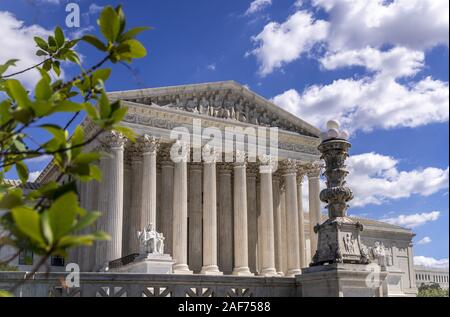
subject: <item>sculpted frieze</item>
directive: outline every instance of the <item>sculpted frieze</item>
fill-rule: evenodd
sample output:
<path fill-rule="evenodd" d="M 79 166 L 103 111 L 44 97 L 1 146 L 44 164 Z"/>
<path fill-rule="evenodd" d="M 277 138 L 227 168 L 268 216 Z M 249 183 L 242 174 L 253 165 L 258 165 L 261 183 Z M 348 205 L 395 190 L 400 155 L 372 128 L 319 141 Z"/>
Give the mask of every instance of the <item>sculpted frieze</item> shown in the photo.
<path fill-rule="evenodd" d="M 138 98 L 129 98 L 123 100 L 144 104 L 180 110 L 213 117 L 217 118 L 233 120 L 268 127 L 277 127 L 284 130 L 298 133 L 304 135 L 315 137 L 315 135 L 285 119 L 281 118 L 277 114 L 266 109 L 250 98 L 246 98 L 230 90 L 226 91 L 221 91 L 200 93 L 194 94 L 190 93 L 182 94 L 184 93 L 164 96 L 153 96 Z"/>

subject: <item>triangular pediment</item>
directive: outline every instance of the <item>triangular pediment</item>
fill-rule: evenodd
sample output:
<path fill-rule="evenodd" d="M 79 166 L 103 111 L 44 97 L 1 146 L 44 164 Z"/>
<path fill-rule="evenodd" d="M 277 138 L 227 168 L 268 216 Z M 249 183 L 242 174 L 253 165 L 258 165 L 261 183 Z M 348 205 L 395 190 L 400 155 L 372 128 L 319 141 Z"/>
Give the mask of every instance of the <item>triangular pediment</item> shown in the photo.
<path fill-rule="evenodd" d="M 233 120 L 268 127 L 277 127 L 283 130 L 313 137 L 318 137 L 320 132 L 317 128 L 281 108 L 264 98 L 260 96 L 234 81 L 226 81 L 221 82 L 143 89 L 107 93 L 111 99 L 128 101 L 136 103 L 169 108 L 194 113 L 201 115 L 223 119 Z"/>

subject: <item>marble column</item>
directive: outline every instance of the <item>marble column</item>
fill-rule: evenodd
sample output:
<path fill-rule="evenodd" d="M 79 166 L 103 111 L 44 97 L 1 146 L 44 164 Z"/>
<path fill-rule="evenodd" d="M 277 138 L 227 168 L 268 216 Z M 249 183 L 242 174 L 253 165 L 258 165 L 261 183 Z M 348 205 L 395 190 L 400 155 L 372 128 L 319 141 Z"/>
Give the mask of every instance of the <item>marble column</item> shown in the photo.
<path fill-rule="evenodd" d="M 122 237 L 123 215 L 123 190 L 124 162 L 123 158 L 124 152 L 124 147 L 126 140 L 122 134 L 113 131 L 108 134 L 106 138 L 110 148 L 110 153 L 112 157 L 110 161 L 109 172 L 109 179 L 108 183 L 103 183 L 101 187 L 105 186 L 109 194 L 106 211 L 107 210 L 106 224 L 105 228 L 107 233 L 110 234 L 111 238 L 106 244 L 105 257 L 106 262 L 118 259 L 122 257 Z"/>
<path fill-rule="evenodd" d="M 306 260 L 306 246 L 305 227 L 304 216 L 303 201 L 302 197 L 303 195 L 302 188 L 303 180 L 305 173 L 301 167 L 297 169 L 297 188 L 298 210 L 299 244 L 299 251 L 300 268 L 308 267 Z"/>
<path fill-rule="evenodd" d="M 260 275 L 265 276 L 278 276 L 275 267 L 274 234 L 273 211 L 272 170 L 272 166 L 270 157 L 263 156 L 260 167 L 260 190 L 261 228 L 261 240 L 260 238 L 261 246 L 261 258 Z"/>
<path fill-rule="evenodd" d="M 100 188 L 99 182 L 95 181 L 90 181 L 88 184 L 88 193 L 89 191 L 87 207 L 89 211 L 98 210 L 98 200 L 99 186 Z M 85 271 L 89 272 L 95 270 L 96 260 L 96 240 L 92 246 L 88 247 L 83 254 L 86 259 L 82 260 L 85 261 Z M 96 230 L 95 225 L 93 225 L 88 228 L 87 232 L 90 233 Z"/>
<path fill-rule="evenodd" d="M 218 226 L 218 239 L 219 243 L 218 247 L 219 257 L 218 256 L 219 269 L 225 274 L 232 274 L 233 268 L 233 205 L 232 172 L 232 166 L 228 163 L 220 163 L 218 166 L 219 177 L 218 178 Z"/>
<path fill-rule="evenodd" d="M 297 206 L 298 202 L 297 195 L 297 187 L 296 174 L 297 168 L 296 161 L 289 159 L 283 160 L 282 169 L 282 173 L 286 188 L 286 196 L 287 236 L 287 269 L 286 276 L 294 276 L 301 273 L 299 260 L 300 260 L 298 219 L 298 210 Z"/>
<path fill-rule="evenodd" d="M 202 167 L 202 163 L 192 163 L 188 165 L 189 167 L 189 195 L 188 210 L 189 228 L 188 232 L 189 236 L 189 267 L 195 273 L 200 273 L 202 266 L 202 240 L 202 220 Z"/>
<path fill-rule="evenodd" d="M 131 195 L 132 195 L 131 191 L 125 189 L 132 188 L 131 187 L 131 163 L 129 149 L 126 149 L 124 153 L 124 179 L 123 186 L 124 190 L 123 195 L 123 214 L 122 237 L 122 257 L 126 256 L 131 254 L 129 246 L 130 230 L 130 223 L 131 201 Z"/>
<path fill-rule="evenodd" d="M 314 165 L 313 167 L 308 169 L 307 174 L 308 178 L 309 200 L 309 207 L 310 229 L 311 258 L 313 257 L 317 249 L 317 245 L 318 241 L 317 233 L 314 232 L 314 228 L 317 223 L 321 223 L 320 202 L 319 198 L 320 190 L 320 178 L 319 180 L 320 172 L 320 168 Z"/>
<path fill-rule="evenodd" d="M 256 273 L 257 271 L 257 230 L 258 226 L 257 203 L 257 185 L 256 187 L 258 171 L 255 163 L 249 163 L 247 174 L 247 196 L 248 218 L 248 255 L 249 267 L 251 272 Z"/>
<path fill-rule="evenodd" d="M 173 256 L 175 263 L 173 266 L 173 273 L 178 274 L 192 274 L 192 271 L 190 271 L 187 263 L 188 240 L 188 235 L 187 231 L 188 227 L 187 220 L 187 163 L 189 156 L 189 147 L 185 144 L 180 144 L 183 154 L 178 158 L 174 164 L 173 204 Z"/>
<path fill-rule="evenodd" d="M 217 241 L 217 190 L 216 167 L 216 154 L 214 148 L 209 149 L 209 145 L 205 145 L 203 151 L 204 152 L 212 152 L 211 157 L 204 159 L 203 168 L 203 265 L 200 274 L 209 275 L 219 275 L 224 274 L 218 270 Z"/>
<path fill-rule="evenodd" d="M 247 276 L 254 275 L 249 271 L 248 260 L 248 227 L 247 204 L 246 168 L 245 153 L 236 150 L 236 159 L 234 165 L 234 245 L 234 264 L 233 275 Z"/>
<path fill-rule="evenodd" d="M 281 189 L 280 178 L 278 174 L 274 174 L 272 179 L 273 187 L 273 200 L 274 222 L 274 234 L 275 256 L 275 267 L 277 272 L 280 276 L 284 275 L 282 266 L 283 254 L 282 250 L 283 246 L 282 233 L 282 220 L 281 203 L 280 199 Z"/>
<path fill-rule="evenodd" d="M 138 143 L 133 144 L 130 150 L 131 170 L 132 179 L 131 180 L 131 206 L 129 215 L 129 219 L 128 246 L 130 253 L 139 253 L 139 242 L 137 232 L 145 229 L 141 225 L 142 192 L 143 174 L 142 170 L 143 168 L 143 161 L 142 152 L 140 147 Z"/>
<path fill-rule="evenodd" d="M 281 263 L 282 273 L 283 271 L 285 275 L 287 271 L 287 224 L 286 201 L 286 195 L 285 184 L 283 178 L 281 178 L 280 199 L 281 221 L 281 239 L 282 243 L 281 250 Z"/>
<path fill-rule="evenodd" d="M 142 189 L 141 206 L 141 225 L 140 226 L 142 230 L 151 224 L 156 230 L 156 209 L 157 191 L 156 187 L 157 171 L 157 165 L 156 161 L 159 144 L 159 140 L 152 136 L 145 134 L 137 140 L 139 141 L 141 148 L 143 157 L 142 182 L 141 191 Z"/>
<path fill-rule="evenodd" d="M 101 212 L 101 216 L 97 219 L 96 226 L 96 231 L 106 231 L 106 223 L 108 216 L 108 203 L 109 199 L 108 184 L 111 182 L 110 177 L 110 163 L 111 159 L 108 153 L 109 149 L 106 145 L 102 144 L 98 150 L 104 153 L 101 157 L 99 163 L 99 167 L 101 171 L 102 177 L 101 181 L 99 184 L 98 196 L 96 209 Z M 95 263 L 93 267 L 93 271 L 98 271 L 107 264 L 106 255 L 106 244 L 109 243 L 108 241 L 100 240 L 95 242 Z"/>
<path fill-rule="evenodd" d="M 161 213 L 161 230 L 164 235 L 165 239 L 164 244 L 165 245 L 164 252 L 167 254 L 173 255 L 173 242 L 173 196 L 174 174 L 174 164 L 170 158 L 169 149 L 168 151 L 169 145 L 163 145 L 161 151 L 161 158 L 160 162 L 161 166 L 161 199 L 160 203 Z"/>

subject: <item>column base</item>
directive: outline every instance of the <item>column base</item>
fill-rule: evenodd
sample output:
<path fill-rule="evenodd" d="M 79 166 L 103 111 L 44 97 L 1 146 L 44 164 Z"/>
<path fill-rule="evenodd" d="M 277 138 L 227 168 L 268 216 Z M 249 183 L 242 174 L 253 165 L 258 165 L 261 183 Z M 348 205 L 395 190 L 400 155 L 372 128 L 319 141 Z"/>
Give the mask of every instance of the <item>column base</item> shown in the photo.
<path fill-rule="evenodd" d="M 278 276 L 278 274 L 274 268 L 265 268 L 267 269 L 262 269 L 259 275 L 262 276 L 270 277 L 274 277 Z"/>
<path fill-rule="evenodd" d="M 193 274 L 193 271 L 189 270 L 189 268 L 187 264 L 177 264 L 173 265 L 173 274 L 184 274 L 189 275 Z"/>
<path fill-rule="evenodd" d="M 232 275 L 239 276 L 254 276 L 254 274 L 250 272 L 249 268 L 247 267 L 241 267 L 237 268 L 234 268 L 232 274 Z"/>
<path fill-rule="evenodd" d="M 210 265 L 208 266 L 203 266 L 201 271 L 200 274 L 203 275 L 223 275 L 223 272 L 220 272 L 217 265 Z"/>
<path fill-rule="evenodd" d="M 276 273 L 278 274 L 276 275 L 280 276 L 284 276 L 284 272 L 281 271 Z"/>
<path fill-rule="evenodd" d="M 302 274 L 301 269 L 288 269 L 288 272 L 287 270 L 286 276 L 291 276 L 291 277 Z"/>

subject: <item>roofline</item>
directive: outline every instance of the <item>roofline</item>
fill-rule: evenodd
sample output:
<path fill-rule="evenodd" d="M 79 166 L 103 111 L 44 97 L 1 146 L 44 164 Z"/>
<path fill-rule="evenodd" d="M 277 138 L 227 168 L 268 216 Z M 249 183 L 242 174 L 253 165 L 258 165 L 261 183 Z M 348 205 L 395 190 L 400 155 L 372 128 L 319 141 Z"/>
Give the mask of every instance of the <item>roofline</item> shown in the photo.
<path fill-rule="evenodd" d="M 107 92 L 107 96 L 114 98 L 114 95 L 124 94 L 135 97 L 145 97 L 150 95 L 167 94 L 168 90 L 178 90 L 181 88 L 185 89 L 187 93 L 196 91 L 197 89 L 206 87 L 206 89 L 213 88 L 226 88 L 239 90 L 244 93 L 249 95 L 249 97 L 253 98 L 257 101 L 261 102 L 271 110 L 281 112 L 285 117 L 307 129 L 318 137 L 320 137 L 320 129 L 300 118 L 288 111 L 276 105 L 271 101 L 247 88 L 241 84 L 233 80 L 224 81 L 210 82 L 192 84 L 167 86 L 161 87 L 137 89 Z"/>

